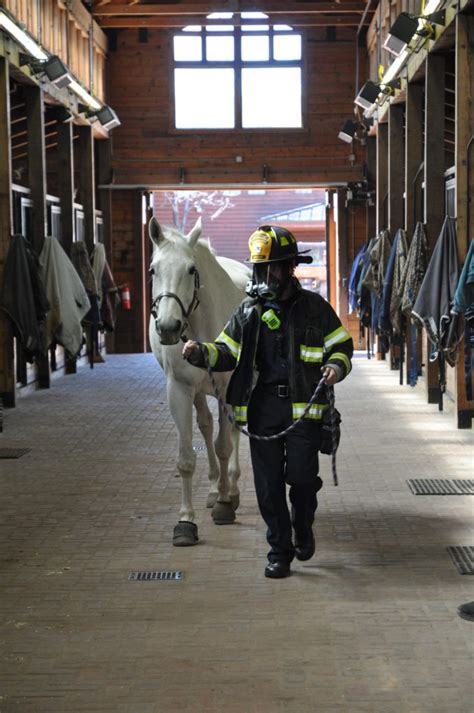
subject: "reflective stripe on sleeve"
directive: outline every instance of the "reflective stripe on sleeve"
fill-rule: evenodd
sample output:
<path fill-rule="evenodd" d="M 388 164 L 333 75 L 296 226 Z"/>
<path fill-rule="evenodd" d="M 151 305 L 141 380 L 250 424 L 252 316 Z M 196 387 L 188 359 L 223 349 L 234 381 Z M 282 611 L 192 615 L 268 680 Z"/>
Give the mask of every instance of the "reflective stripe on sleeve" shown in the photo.
<path fill-rule="evenodd" d="M 332 332 L 325 337 L 324 342 L 325 349 L 327 350 L 334 344 L 340 343 L 346 341 L 351 338 L 350 335 L 345 328 L 342 326 Z"/>
<path fill-rule="evenodd" d="M 241 347 L 239 343 L 238 343 L 226 334 L 225 331 L 222 331 L 217 338 L 215 342 L 220 342 L 225 344 L 229 349 L 231 353 L 237 361 L 239 359 Z"/>
<path fill-rule="evenodd" d="M 245 423 L 246 423 L 247 419 L 247 406 L 233 406 L 233 411 L 234 417 L 236 422 Z"/>
<path fill-rule="evenodd" d="M 347 356 L 346 354 L 338 352 L 333 352 L 330 357 L 330 361 L 337 359 L 341 360 L 344 364 L 346 368 L 346 373 L 348 374 L 351 370 L 351 364 L 350 360 Z"/>
<path fill-rule="evenodd" d="M 217 361 L 218 355 L 218 351 L 214 344 L 205 342 L 204 341 L 203 346 L 207 349 L 208 353 L 209 364 L 212 369 L 215 365 Z"/>

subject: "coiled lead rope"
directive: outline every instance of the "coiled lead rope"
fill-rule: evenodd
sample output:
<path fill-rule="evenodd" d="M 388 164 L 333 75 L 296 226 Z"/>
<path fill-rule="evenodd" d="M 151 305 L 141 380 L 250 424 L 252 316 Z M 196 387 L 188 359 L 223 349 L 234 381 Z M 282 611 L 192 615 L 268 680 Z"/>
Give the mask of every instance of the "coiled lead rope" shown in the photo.
<path fill-rule="evenodd" d="M 272 441 L 283 437 L 293 430 L 297 425 L 306 415 L 315 401 L 319 393 L 325 388 L 328 400 L 330 413 L 332 449 L 331 456 L 331 466 L 334 485 L 338 486 L 338 480 L 336 464 L 336 453 L 338 445 L 337 441 L 336 430 L 335 396 L 333 387 L 326 385 L 324 377 L 320 380 L 310 400 L 307 404 L 301 416 L 284 430 L 276 434 L 269 436 L 262 436 L 251 433 L 244 427 L 238 424 L 221 396 L 206 354 L 204 354 L 205 364 L 215 395 L 227 418 L 232 425 L 234 427 L 249 438 L 261 441 Z"/>

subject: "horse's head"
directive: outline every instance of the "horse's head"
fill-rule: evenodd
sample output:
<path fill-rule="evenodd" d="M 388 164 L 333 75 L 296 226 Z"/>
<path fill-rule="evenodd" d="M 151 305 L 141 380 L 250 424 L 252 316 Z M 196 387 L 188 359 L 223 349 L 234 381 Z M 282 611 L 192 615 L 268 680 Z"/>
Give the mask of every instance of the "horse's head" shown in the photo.
<path fill-rule="evenodd" d="M 201 234 L 201 220 L 199 219 L 188 235 L 183 235 L 173 228 L 164 229 L 153 216 L 148 225 L 149 234 L 154 246 L 150 270 L 152 277 L 152 314 L 154 318 L 156 331 L 162 345 L 173 345 L 178 343 L 187 325 L 189 317 L 198 304 L 199 275 L 197 268 L 193 249 Z"/>

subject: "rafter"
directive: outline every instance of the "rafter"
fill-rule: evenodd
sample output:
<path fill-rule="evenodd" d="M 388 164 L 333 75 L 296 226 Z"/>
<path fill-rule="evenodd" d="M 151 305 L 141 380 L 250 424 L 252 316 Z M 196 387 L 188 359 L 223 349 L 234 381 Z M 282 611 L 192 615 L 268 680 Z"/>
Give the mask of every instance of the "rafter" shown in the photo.
<path fill-rule="evenodd" d="M 212 21 L 204 18 L 200 19 L 193 15 L 137 16 L 110 16 L 98 18 L 99 25 L 103 28 L 127 28 L 136 27 L 159 28 L 179 28 L 187 25 L 204 24 L 208 26 L 214 24 L 234 26 L 238 26 L 243 23 L 238 16 L 230 21 Z M 324 27 L 333 26 L 340 27 L 359 26 L 361 19 L 359 15 L 304 15 L 300 14 L 294 15 L 278 15 L 277 24 L 287 24 L 293 27 Z M 246 27 L 250 24 L 262 24 L 262 20 L 251 23 L 245 21 Z M 276 21 L 270 15 L 269 25 Z M 363 24 L 368 25 L 370 21 L 367 17 Z"/>
<path fill-rule="evenodd" d="M 105 4 L 103 0 L 99 0 L 94 4 L 93 15 L 98 17 L 111 16 L 148 16 L 207 15 L 213 12 L 231 12 L 238 14 L 245 12 L 261 12 L 270 15 L 274 14 L 295 15 L 302 14 L 306 15 L 313 14 L 322 15 L 330 13 L 339 15 L 364 13 L 366 2 L 348 0 L 343 2 L 294 2 L 290 3 L 280 0 L 268 0 L 260 5 L 244 0 L 237 2 L 172 3 L 142 4 L 138 2 L 128 3 L 109 2 Z"/>

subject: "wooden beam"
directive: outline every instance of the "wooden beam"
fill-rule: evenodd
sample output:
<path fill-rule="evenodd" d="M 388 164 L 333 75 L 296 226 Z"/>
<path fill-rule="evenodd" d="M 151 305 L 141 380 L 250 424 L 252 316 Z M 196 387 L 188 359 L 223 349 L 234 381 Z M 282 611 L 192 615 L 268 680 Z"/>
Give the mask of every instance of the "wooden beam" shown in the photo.
<path fill-rule="evenodd" d="M 10 98 L 9 62 L 4 57 L 0 57 L 0 146 L 4 148 L 3 158 L 0 162 L 0 284 L 3 284 L 4 268 L 13 228 L 12 187 L 11 160 Z M 0 396 L 3 406 L 14 407 L 16 398 L 15 387 L 14 353 L 12 324 L 4 311 L 0 309 Z"/>
<path fill-rule="evenodd" d="M 140 27 L 169 29 L 174 28 L 181 28 L 187 25 L 193 25 L 200 24 L 208 26 L 225 24 L 231 27 L 246 25 L 262 25 L 262 20 L 253 21 L 244 20 L 238 15 L 230 20 L 207 20 L 203 15 L 202 19 L 196 15 L 147 15 L 143 13 L 139 15 L 124 15 L 118 16 L 112 15 L 99 18 L 99 23 L 102 28 L 116 29 Z M 293 27 L 358 27 L 361 21 L 359 15 L 333 15 L 329 14 L 315 15 L 305 14 L 275 14 L 267 20 L 264 20 L 265 24 L 287 24 Z M 365 26 L 369 21 L 364 21 Z M 137 6 L 141 8 L 149 6 Z"/>
<path fill-rule="evenodd" d="M 474 15 L 460 15 L 456 18 L 456 105 L 455 110 L 456 122 L 455 126 L 456 136 L 455 158 L 457 235 L 458 256 L 460 265 L 464 264 L 470 241 L 474 234 L 474 202 L 472 197 L 474 189 L 474 70 L 473 62 L 474 50 Z M 463 339 L 456 368 L 455 412 L 458 428 L 471 428 L 474 403 L 466 398 L 464 354 L 464 341 Z M 471 371 L 471 385 L 473 385 L 473 375 Z"/>
<path fill-rule="evenodd" d="M 25 86 L 24 90 L 26 101 L 28 147 L 28 180 L 31 192 L 30 196 L 33 202 L 32 211 L 31 240 L 34 249 L 39 256 L 43 247 L 44 239 L 47 234 L 47 219 L 46 196 L 47 191 L 46 174 L 46 159 L 43 90 L 38 86 Z M 39 388 L 50 388 L 50 375 L 48 355 L 37 358 L 37 379 Z"/>
<path fill-rule="evenodd" d="M 92 127 L 87 126 L 78 127 L 79 135 L 78 155 L 79 163 L 79 197 L 84 209 L 84 229 L 85 241 L 89 254 L 92 250 L 96 240 L 95 219 L 95 189 L 94 166 L 94 141 L 92 131 Z"/>
<path fill-rule="evenodd" d="M 377 140 L 375 136 L 367 136 L 367 143 L 366 161 L 367 171 L 367 175 L 369 190 L 374 191 L 376 188 L 377 164 Z M 376 235 L 376 210 L 375 206 L 367 206 L 366 233 L 366 239 L 367 241 Z"/>
<path fill-rule="evenodd" d="M 403 128 L 404 104 L 392 104 L 389 109 L 388 134 L 388 228 L 393 238 L 397 230 L 404 227 L 404 201 L 403 197 L 404 187 L 404 133 Z"/>
<path fill-rule="evenodd" d="M 388 217 L 386 207 L 386 202 L 388 186 L 388 124 L 378 124 L 377 129 L 377 143 L 376 162 L 377 166 L 376 185 L 376 232 L 377 234 L 382 230 L 387 228 Z"/>
<path fill-rule="evenodd" d="M 444 107 L 445 91 L 445 56 L 428 54 L 426 61 L 425 90 L 425 116 L 424 177 L 424 220 L 429 252 L 430 256 L 440 233 L 445 215 L 444 148 L 444 109 L 439 109 Z M 426 358 L 426 383 L 428 403 L 439 403 L 440 396 L 438 378 L 438 362 L 431 362 Z M 429 353 L 430 345 L 425 342 L 425 351 Z M 424 339 L 428 339 L 424 332 Z"/>
<path fill-rule="evenodd" d="M 406 93 L 405 128 L 405 226 L 408 240 L 412 237 L 416 222 L 422 219 L 421 185 L 423 174 L 421 167 L 423 160 L 423 85 L 408 83 Z"/>
<path fill-rule="evenodd" d="M 216 3 L 208 2 L 171 4 L 167 3 L 143 4 L 121 4 L 112 3 L 95 5 L 92 12 L 94 17 L 129 15 L 133 16 L 142 15 L 182 15 L 205 16 L 217 11 L 222 12 L 228 11 L 238 15 L 244 12 L 256 11 L 267 14 L 340 14 L 363 13 L 365 9 L 365 3 L 346 0 L 342 3 L 338 2 L 289 2 L 282 0 L 268 0 L 260 5 L 253 2 L 247 2 L 241 0 L 238 4 L 238 9 L 234 9 L 232 2 L 229 6 L 216 7 Z M 226 21 L 220 20 L 221 25 Z"/>

